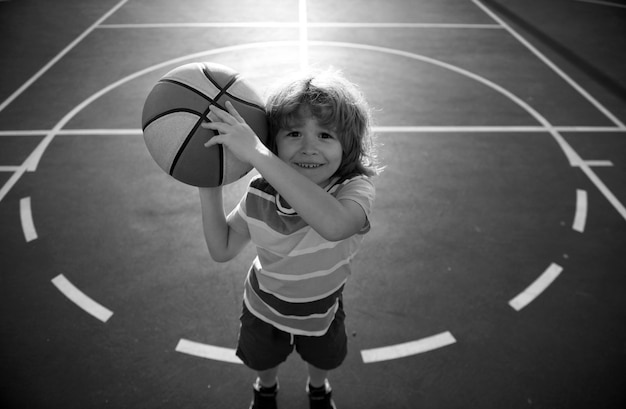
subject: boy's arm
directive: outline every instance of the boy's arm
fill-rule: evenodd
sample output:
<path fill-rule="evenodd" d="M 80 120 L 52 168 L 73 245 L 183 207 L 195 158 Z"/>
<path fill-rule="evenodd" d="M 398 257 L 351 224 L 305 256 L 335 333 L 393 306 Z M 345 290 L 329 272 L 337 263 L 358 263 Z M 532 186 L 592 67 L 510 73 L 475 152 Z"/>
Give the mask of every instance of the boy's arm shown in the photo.
<path fill-rule="evenodd" d="M 227 262 L 241 252 L 241 251 L 250 240 L 250 236 L 239 233 L 230 227 L 225 216 L 223 207 L 222 188 L 218 187 L 215 188 L 199 188 L 199 193 L 202 212 L 203 229 L 206 242 L 209 252 L 214 260 L 220 262 Z"/>
<path fill-rule="evenodd" d="M 209 146 L 219 143 L 224 144 L 229 149 L 241 160 L 248 162 L 258 170 L 263 176 L 285 199 L 312 228 L 329 241 L 338 241 L 358 233 L 365 225 L 367 216 L 363 208 L 357 203 L 351 200 L 338 200 L 309 179 L 292 168 L 275 155 L 266 147 L 262 143 L 231 104 L 227 103 L 228 113 L 212 106 L 211 109 L 222 122 L 204 123 L 203 127 L 218 130 L 221 134 L 212 138 L 205 146 Z"/>
<path fill-rule="evenodd" d="M 339 200 L 306 177 L 295 170 L 267 149 L 255 156 L 252 164 L 302 218 L 323 237 L 330 241 L 339 241 L 358 233 L 366 223 L 367 217 L 364 209 L 356 202 L 352 200 Z"/>

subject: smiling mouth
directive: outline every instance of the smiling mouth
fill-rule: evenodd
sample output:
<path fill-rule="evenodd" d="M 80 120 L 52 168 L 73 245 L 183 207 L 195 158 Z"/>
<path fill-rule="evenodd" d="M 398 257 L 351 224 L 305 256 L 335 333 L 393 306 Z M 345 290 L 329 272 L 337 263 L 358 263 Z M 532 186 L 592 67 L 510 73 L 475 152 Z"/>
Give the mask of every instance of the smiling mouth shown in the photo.
<path fill-rule="evenodd" d="M 323 166 L 322 164 L 314 163 L 293 163 L 297 166 L 301 168 L 308 169 L 312 169 L 317 168 Z"/>

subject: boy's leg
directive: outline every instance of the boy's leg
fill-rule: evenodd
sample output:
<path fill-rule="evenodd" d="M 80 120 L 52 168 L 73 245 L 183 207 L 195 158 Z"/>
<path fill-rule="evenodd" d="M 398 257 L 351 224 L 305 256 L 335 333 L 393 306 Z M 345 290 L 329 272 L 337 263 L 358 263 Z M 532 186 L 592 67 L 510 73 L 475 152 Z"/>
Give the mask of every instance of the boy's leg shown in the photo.
<path fill-rule="evenodd" d="M 308 363 L 309 375 L 309 380 L 306 389 L 309 399 L 310 409 L 337 409 L 332 398 L 332 389 L 327 379 L 328 371 L 316 367 Z"/>
<path fill-rule="evenodd" d="M 260 386 L 266 388 L 270 388 L 277 385 L 278 379 L 278 365 L 276 367 L 261 371 L 257 371 L 258 377 L 258 382 Z"/>
<path fill-rule="evenodd" d="M 315 388 L 319 388 L 325 385 L 327 377 L 328 371 L 326 370 L 320 369 L 310 364 L 308 364 L 309 385 Z"/>
<path fill-rule="evenodd" d="M 258 371 L 258 376 L 253 386 L 253 399 L 249 409 L 277 409 L 277 401 L 276 399 L 278 391 L 278 378 L 277 380 L 278 367 L 276 367 L 268 370 Z"/>

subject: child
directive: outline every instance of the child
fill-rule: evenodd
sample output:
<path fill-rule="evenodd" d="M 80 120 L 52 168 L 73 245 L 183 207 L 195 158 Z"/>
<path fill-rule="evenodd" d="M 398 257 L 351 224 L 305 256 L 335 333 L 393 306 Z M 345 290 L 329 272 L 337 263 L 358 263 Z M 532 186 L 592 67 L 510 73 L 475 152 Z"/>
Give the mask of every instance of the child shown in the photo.
<path fill-rule="evenodd" d="M 295 348 L 308 365 L 308 392 L 311 409 L 334 408 L 327 373 L 341 364 L 347 353 L 347 339 L 345 331 L 342 292 L 350 272 L 350 264 L 358 249 L 363 236 L 370 229 L 369 218 L 375 192 L 369 177 L 378 173 L 370 130 L 369 108 L 357 88 L 338 73 L 327 71 L 304 75 L 292 80 L 269 96 L 266 107 L 270 132 L 266 147 L 229 102 L 226 106 L 227 112 L 211 106 L 211 122 L 202 123 L 204 128 L 220 131 L 204 145 L 222 144 L 243 161 L 249 162 L 261 175 L 250 182 L 247 192 L 233 211 L 225 218 L 221 188 L 199 188 L 205 238 L 211 255 L 216 261 L 225 262 L 236 256 L 250 240 L 257 248 L 257 254 L 246 279 L 237 354 L 246 365 L 258 373 L 253 388 L 254 398 L 250 409 L 275 408 L 278 388 L 278 367 Z"/>

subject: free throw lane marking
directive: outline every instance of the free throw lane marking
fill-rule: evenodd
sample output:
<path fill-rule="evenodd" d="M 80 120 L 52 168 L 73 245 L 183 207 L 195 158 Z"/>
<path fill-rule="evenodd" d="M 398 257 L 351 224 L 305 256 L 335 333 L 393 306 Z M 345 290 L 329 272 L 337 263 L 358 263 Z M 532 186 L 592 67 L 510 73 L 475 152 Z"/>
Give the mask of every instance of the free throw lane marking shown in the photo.
<path fill-rule="evenodd" d="M 418 340 L 400 344 L 384 347 L 365 350 L 361 351 L 362 358 L 364 363 L 370 363 L 396 359 L 422 353 L 454 344 L 456 340 L 450 332 L 445 332 Z"/>
<path fill-rule="evenodd" d="M 509 300 L 509 305 L 518 312 L 525 307 L 544 291 L 559 275 L 563 269 L 562 267 L 554 263 L 552 263 L 535 281 L 522 292 L 510 301 Z"/>
<path fill-rule="evenodd" d="M 237 357 L 234 349 L 213 346 L 184 339 L 180 339 L 175 349 L 176 351 L 190 355 L 208 359 L 231 363 L 242 364 L 243 362 Z"/>
<path fill-rule="evenodd" d="M 584 230 L 586 222 L 588 205 L 587 192 L 583 190 L 577 190 L 576 211 L 572 228 L 574 230 L 582 233 Z"/>
<path fill-rule="evenodd" d="M 54 285 L 69 299 L 85 311 L 101 321 L 106 322 L 113 314 L 113 312 L 96 302 L 81 291 L 62 275 L 60 275 L 51 280 Z"/>
<path fill-rule="evenodd" d="M 38 238 L 35 228 L 32 217 L 31 206 L 31 197 L 27 197 L 20 200 L 20 215 L 22 227 L 26 241 L 29 242 Z"/>

